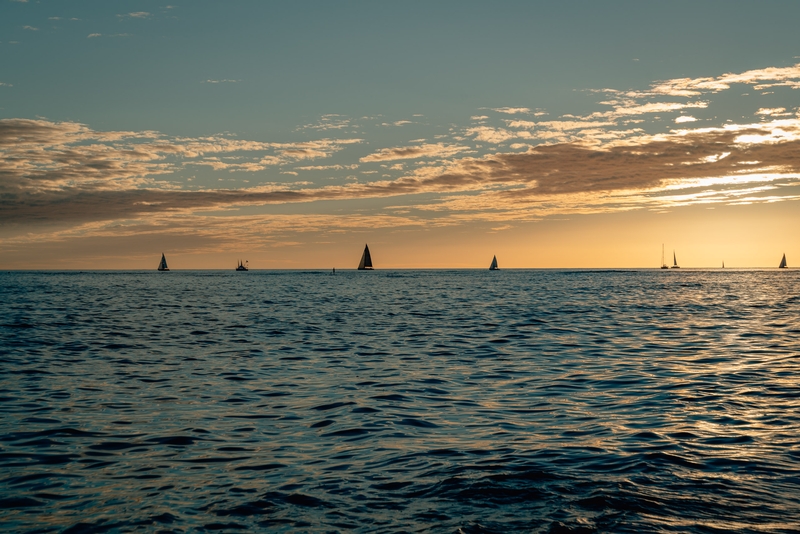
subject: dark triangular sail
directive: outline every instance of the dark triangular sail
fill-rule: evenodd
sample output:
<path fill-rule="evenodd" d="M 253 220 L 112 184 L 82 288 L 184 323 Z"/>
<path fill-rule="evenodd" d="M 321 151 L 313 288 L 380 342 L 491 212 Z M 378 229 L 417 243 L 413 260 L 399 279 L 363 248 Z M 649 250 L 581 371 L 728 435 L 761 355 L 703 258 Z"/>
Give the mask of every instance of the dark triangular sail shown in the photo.
<path fill-rule="evenodd" d="M 673 252 L 673 265 L 669 268 L 672 269 L 676 269 L 680 268 L 678 264 L 677 263 L 676 254 L 674 250 Z"/>
<path fill-rule="evenodd" d="M 787 263 L 785 254 L 784 253 L 779 267 L 780 268 L 787 268 Z"/>
<path fill-rule="evenodd" d="M 493 256 L 493 259 L 489 269 L 492 270 L 497 270 L 499 269 L 497 261 L 496 256 Z"/>
<path fill-rule="evenodd" d="M 373 268 L 370 252 L 368 247 L 365 243 L 365 248 L 360 262 L 357 270 L 372 270 Z"/>
<path fill-rule="evenodd" d="M 158 271 L 169 271 L 165 257 L 164 253 L 162 253 L 162 256 L 161 261 L 158 267 Z"/>

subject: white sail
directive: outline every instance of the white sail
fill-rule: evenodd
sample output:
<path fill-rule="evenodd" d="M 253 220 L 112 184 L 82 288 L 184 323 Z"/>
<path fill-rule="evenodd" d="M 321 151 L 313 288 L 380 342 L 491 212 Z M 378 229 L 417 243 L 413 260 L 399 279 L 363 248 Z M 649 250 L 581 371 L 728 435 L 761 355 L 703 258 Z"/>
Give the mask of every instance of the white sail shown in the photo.
<path fill-rule="evenodd" d="M 493 259 L 489 269 L 492 270 L 499 270 L 498 264 L 497 261 L 496 256 L 493 256 Z"/>
<path fill-rule="evenodd" d="M 785 254 L 784 253 L 779 267 L 780 268 L 787 268 L 787 263 Z"/>
<path fill-rule="evenodd" d="M 368 245 L 365 244 L 365 248 L 361 259 L 359 265 L 357 269 L 360 270 L 371 270 L 373 269 L 371 257 Z"/>

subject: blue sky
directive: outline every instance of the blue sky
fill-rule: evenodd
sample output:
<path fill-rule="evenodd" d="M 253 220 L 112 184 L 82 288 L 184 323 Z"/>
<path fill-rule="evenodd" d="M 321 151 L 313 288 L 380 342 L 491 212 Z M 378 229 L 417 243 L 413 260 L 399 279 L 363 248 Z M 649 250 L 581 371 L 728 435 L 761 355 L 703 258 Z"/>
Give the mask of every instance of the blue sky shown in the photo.
<path fill-rule="evenodd" d="M 186 267 L 225 267 L 237 253 L 264 267 L 314 267 L 345 263 L 366 240 L 385 266 L 481 266 L 499 248 L 510 266 L 649 266 L 665 240 L 696 265 L 714 265 L 723 253 L 746 266 L 771 264 L 777 249 L 800 258 L 796 231 L 785 230 L 797 222 L 800 58 L 800 4 L 793 2 L 190 2 L 61 2 L 0 0 L 0 212 L 0 247 L 5 267 L 148 266 L 153 255 L 165 248 Z M 615 260 L 565 254 L 558 246 L 584 249 L 616 247 Z M 742 235 L 723 231 L 738 220 L 751 229 L 749 252 L 741 251 Z M 765 243 L 759 232 L 769 224 L 783 227 Z M 631 225 L 647 229 L 647 235 L 632 235 Z M 449 261 L 436 253 L 447 245 Z M 695 230 L 678 231 L 689 220 Z"/>

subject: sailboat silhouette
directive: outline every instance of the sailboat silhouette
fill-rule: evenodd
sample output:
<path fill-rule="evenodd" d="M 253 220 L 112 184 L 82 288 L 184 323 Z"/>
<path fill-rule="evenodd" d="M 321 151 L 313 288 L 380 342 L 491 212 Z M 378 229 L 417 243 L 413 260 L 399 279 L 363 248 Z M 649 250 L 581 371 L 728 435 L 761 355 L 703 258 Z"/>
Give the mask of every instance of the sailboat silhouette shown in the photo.
<path fill-rule="evenodd" d="M 357 269 L 360 270 L 373 270 L 372 262 L 370 252 L 368 247 L 365 243 L 365 248 L 361 259 Z"/>
<path fill-rule="evenodd" d="M 670 267 L 671 269 L 675 269 L 680 268 L 678 264 L 677 263 L 675 252 L 674 250 L 673 252 L 673 266 Z"/>
<path fill-rule="evenodd" d="M 491 264 L 489 268 L 489 270 L 499 270 L 498 264 L 497 261 L 496 256 L 493 256 L 493 259 Z"/>
<path fill-rule="evenodd" d="M 779 267 L 780 268 L 788 268 L 785 253 L 784 253 L 780 264 Z"/>
<path fill-rule="evenodd" d="M 664 250 L 664 246 L 662 243 L 662 256 L 661 269 L 668 269 L 668 267 L 665 262 Z"/>
<path fill-rule="evenodd" d="M 162 257 L 160 263 L 158 267 L 158 271 L 169 271 L 170 269 L 168 268 L 164 253 L 162 251 Z"/>

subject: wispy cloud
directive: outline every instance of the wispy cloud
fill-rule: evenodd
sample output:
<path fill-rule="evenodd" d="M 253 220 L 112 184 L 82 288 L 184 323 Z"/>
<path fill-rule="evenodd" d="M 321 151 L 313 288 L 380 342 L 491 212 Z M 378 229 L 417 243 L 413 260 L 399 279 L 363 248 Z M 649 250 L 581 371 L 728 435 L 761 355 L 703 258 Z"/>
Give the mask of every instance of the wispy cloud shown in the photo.
<path fill-rule="evenodd" d="M 786 108 L 782 107 L 777 108 L 760 108 L 757 112 L 756 110 L 756 115 L 769 116 L 791 116 L 794 114 L 786 111 Z"/>
<path fill-rule="evenodd" d="M 532 111 L 526 107 L 503 107 L 501 108 L 492 108 L 493 111 L 506 114 L 528 114 Z"/>
<path fill-rule="evenodd" d="M 100 33 L 92 33 L 88 35 L 87 34 L 87 38 L 95 38 L 100 37 L 103 35 Z"/>
<path fill-rule="evenodd" d="M 477 141 L 481 141 L 496 144 L 502 143 L 511 139 L 520 138 L 530 139 L 534 137 L 529 131 L 512 131 L 500 128 L 496 128 L 488 126 L 479 126 L 466 129 L 466 136 L 473 136 Z"/>
<path fill-rule="evenodd" d="M 151 13 L 143 11 L 139 11 L 137 12 L 132 12 L 125 14 L 118 14 L 117 17 L 122 18 L 129 18 L 142 19 L 150 17 Z"/>
<path fill-rule="evenodd" d="M 607 104 L 613 106 L 613 110 L 593 113 L 586 118 L 591 119 L 600 118 L 617 119 L 629 116 L 634 116 L 638 115 L 677 112 L 685 109 L 698 108 L 707 108 L 708 102 L 702 101 L 682 103 L 678 102 L 650 102 L 642 104 L 630 99 L 625 100 L 608 102 Z"/>
<path fill-rule="evenodd" d="M 31 31 L 39 31 L 39 28 L 28 25 L 24 25 L 23 28 L 23 29 Z"/>
<path fill-rule="evenodd" d="M 440 142 L 435 144 L 425 144 L 414 146 L 387 148 L 382 149 L 377 152 L 361 158 L 360 162 L 370 162 L 389 161 L 405 159 L 420 158 L 448 157 L 468 149 L 470 147 L 454 145 L 447 145 Z"/>
<path fill-rule="evenodd" d="M 343 170 L 347 169 L 351 170 L 356 169 L 360 166 L 358 164 L 354 164 L 346 165 L 337 164 L 335 165 L 303 166 L 295 167 L 296 170 L 312 171 L 331 170 Z"/>
<path fill-rule="evenodd" d="M 319 131 L 332 130 L 341 130 L 355 127 L 355 126 L 350 118 L 336 114 L 328 114 L 323 116 L 315 123 L 307 124 L 299 127 L 298 130 L 315 130 Z"/>
<path fill-rule="evenodd" d="M 740 73 L 727 73 L 716 77 L 684 78 L 671 79 L 654 83 L 646 91 L 622 91 L 611 89 L 605 89 L 606 92 L 637 98 L 651 96 L 659 96 L 692 97 L 710 93 L 716 93 L 727 90 L 734 84 L 747 84 L 754 85 L 754 89 L 759 90 L 777 86 L 789 86 L 795 88 L 800 87 L 800 63 L 789 67 L 773 67 L 751 70 Z"/>
<path fill-rule="evenodd" d="M 238 83 L 242 81 L 239 79 L 208 79 L 200 82 L 203 83 L 216 84 L 225 83 Z"/>

